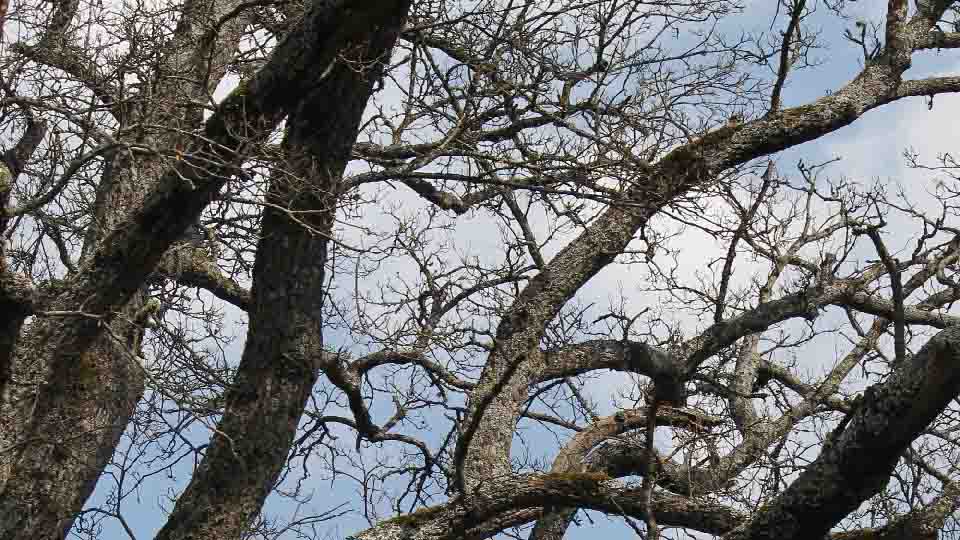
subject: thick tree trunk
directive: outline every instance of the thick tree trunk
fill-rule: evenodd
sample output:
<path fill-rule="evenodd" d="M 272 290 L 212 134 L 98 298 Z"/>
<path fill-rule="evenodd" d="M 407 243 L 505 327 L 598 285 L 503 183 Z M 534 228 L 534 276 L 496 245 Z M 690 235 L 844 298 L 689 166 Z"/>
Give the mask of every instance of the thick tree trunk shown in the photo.
<path fill-rule="evenodd" d="M 152 191 L 140 188 L 146 195 L 140 208 L 133 209 L 123 225 L 104 232 L 106 236 L 86 258 L 84 264 L 48 305 L 51 310 L 75 312 L 80 309 L 91 315 L 41 321 L 29 345 L 48 382 L 37 389 L 36 408 L 6 400 L 0 407 L 31 412 L 29 422 L 0 423 L 0 441 L 24 440 L 31 444 L 13 446 L 0 499 L 0 538 L 61 538 L 101 469 L 83 470 L 69 479 L 72 486 L 60 483 L 70 471 L 69 458 L 74 454 L 56 438 L 36 436 L 56 432 L 56 428 L 88 416 L 87 408 L 97 401 L 88 393 L 72 394 L 63 390 L 101 382 L 114 364 L 94 355 L 106 327 L 133 298 L 156 267 L 167 248 L 179 239 L 242 159 L 246 146 L 262 142 L 295 104 L 327 74 L 316 65 L 328 66 L 347 44 L 364 40 L 383 20 L 395 20 L 396 5 L 341 1 L 318 1 L 277 48 L 272 59 L 249 82 L 228 96 L 205 125 L 204 137 L 189 148 L 184 158 L 163 174 Z M 105 462 L 109 446 L 113 431 L 84 451 L 94 462 Z M 111 427 L 122 423 L 126 404 L 109 414 Z M 205 59 L 210 56 L 201 52 L 195 55 L 177 56 L 181 60 Z M 192 40 L 216 49 L 218 41 Z M 10 434 L 11 429 L 24 434 L 21 438 Z M 91 378 L 89 368 L 97 368 L 96 376 Z M 181 26 L 186 32 L 199 27 Z"/>
<path fill-rule="evenodd" d="M 144 292 L 138 285 L 125 303 L 117 305 L 102 327 L 94 323 L 101 314 L 82 303 L 62 306 L 78 315 L 40 318 L 20 331 L 10 368 L 11 385 L 0 403 L 0 446 L 8 450 L 0 454 L 0 538 L 64 538 L 111 458 L 144 390 L 144 374 L 138 358 L 144 323 L 134 315 L 143 307 Z M 135 117 L 131 111 L 122 121 L 176 127 L 156 133 L 139 131 L 123 142 L 166 150 L 187 143 L 187 133 L 199 127 L 201 118 L 181 105 L 205 96 L 218 83 L 235 51 L 243 24 L 241 19 L 226 24 L 214 38 L 203 40 L 213 20 L 238 7 L 236 1 L 195 0 L 186 5 L 191 14 L 177 30 L 170 51 L 154 74 L 157 91 L 165 99 L 149 102 Z M 162 155 L 138 154 L 120 148 L 109 155 L 96 191 L 91 224 L 87 229 L 79 267 L 90 267 L 93 254 L 107 242 L 107 238 L 140 210 L 150 189 L 159 184 L 167 168 Z M 76 336 L 90 345 L 71 352 L 67 360 L 48 353 L 51 337 L 74 325 L 84 327 Z M 61 294 L 60 288 L 46 291 L 45 304 Z M 184 84 L 182 76 L 188 74 L 193 84 Z"/>
<path fill-rule="evenodd" d="M 318 374 L 319 361 L 323 356 L 322 314 L 327 246 L 335 216 L 341 176 L 349 158 L 366 103 L 389 58 L 393 46 L 403 26 L 409 2 L 398 2 L 391 17 L 372 30 L 368 40 L 341 52 L 343 58 L 290 115 L 284 146 L 288 165 L 271 179 L 254 268 L 247 340 L 237 375 L 227 394 L 227 408 L 203 460 L 159 535 L 157 540 L 238 538 L 257 515 L 276 481 L 287 458 L 302 413 Z M 346 62 L 359 62 L 369 69 L 357 70 Z"/>

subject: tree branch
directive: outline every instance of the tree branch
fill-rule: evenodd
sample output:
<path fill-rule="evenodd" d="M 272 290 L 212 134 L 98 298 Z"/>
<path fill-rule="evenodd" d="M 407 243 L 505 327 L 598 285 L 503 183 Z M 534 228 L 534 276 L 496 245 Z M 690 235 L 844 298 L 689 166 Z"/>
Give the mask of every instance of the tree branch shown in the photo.
<path fill-rule="evenodd" d="M 846 515 L 885 486 L 898 459 L 913 441 L 960 391 L 960 328 L 952 327 L 938 333 L 914 356 L 900 365 L 884 383 L 874 386 L 845 429 L 823 448 L 820 454 L 783 493 L 759 510 L 751 521 L 725 536 L 725 540 L 737 540 L 769 538 L 774 535 L 785 540 L 821 537 Z"/>
<path fill-rule="evenodd" d="M 158 272 L 182 285 L 201 288 L 244 311 L 248 311 L 250 307 L 250 292 L 242 287 L 234 280 L 223 274 L 205 250 L 193 248 L 189 246 L 174 246 L 163 258 L 158 267 Z"/>
<path fill-rule="evenodd" d="M 75 515 L 72 509 L 57 510 L 48 504 L 29 504 L 54 489 L 68 489 L 44 478 L 56 472 L 50 465 L 62 434 L 62 418 L 73 418 L 80 394 L 62 386 L 83 383 L 70 376 L 115 316 L 155 270 L 165 252 L 196 219 L 247 154 L 248 149 L 264 141 L 289 111 L 304 97 L 319 87 L 329 71 L 316 66 L 329 66 L 346 47 L 366 40 L 372 30 L 393 24 L 399 10 L 406 11 L 405 2 L 374 3 L 334 0 L 317 2 L 278 46 L 263 69 L 227 96 L 206 123 L 199 140 L 192 145 L 173 169 L 167 171 L 126 223 L 109 232 L 59 296 L 52 302 L 51 311 L 82 311 L 102 316 L 99 320 L 82 316 L 63 324 L 46 324 L 37 328 L 37 343 L 42 345 L 33 353 L 48 366 L 47 380 L 60 383 L 40 387 L 32 419 L 24 430 L 26 436 L 40 442 L 18 449 L 13 468 L 0 496 L 0 538 L 36 537 L 43 530 L 50 536 L 61 534 L 61 524 L 47 518 L 48 514 Z M 207 457 L 222 456 L 234 464 L 228 441 L 215 437 L 214 444 L 226 445 L 227 453 L 210 453 Z M 286 457 L 282 447 L 274 441 L 271 452 L 280 451 Z M 256 490 L 242 495 L 257 498 L 261 493 Z M 270 468 L 249 472 L 270 475 Z M 194 520 L 181 524 L 189 532 Z M 248 506 L 237 511 L 253 511 Z"/>

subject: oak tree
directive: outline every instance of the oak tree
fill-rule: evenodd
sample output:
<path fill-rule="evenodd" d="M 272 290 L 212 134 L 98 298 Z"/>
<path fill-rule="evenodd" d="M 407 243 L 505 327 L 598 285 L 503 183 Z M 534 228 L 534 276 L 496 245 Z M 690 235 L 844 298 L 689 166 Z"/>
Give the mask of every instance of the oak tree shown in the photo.
<path fill-rule="evenodd" d="M 1 5 L 0 119 L 4 144 L 0 180 L 0 539 L 95 537 L 109 525 L 136 539 L 143 529 L 128 511 L 144 487 L 169 477 L 169 504 L 148 502 L 162 522 L 157 539 L 320 537 L 349 510 L 301 511 L 326 481 L 369 525 L 348 533 L 357 540 L 516 537 L 559 539 L 584 516 L 607 514 L 647 538 L 929 538 L 956 533 L 960 329 L 952 305 L 959 297 L 958 165 L 950 154 L 907 153 L 908 165 L 938 181 L 928 192 L 909 183 L 856 181 L 838 174 L 843 164 L 804 155 L 804 147 L 893 102 L 926 100 L 960 91 L 957 75 L 908 76 L 915 59 L 948 56 L 960 45 L 960 8 L 951 0 L 870 2 L 783 0 L 761 7 L 734 0 L 481 0 L 477 1 L 213 0 L 99 2 L 27 0 Z M 830 74 L 823 50 L 838 56 L 852 75 L 816 98 L 792 82 Z M 616 281 L 621 290 L 598 300 L 590 287 Z M 286 517 L 263 511 L 269 495 L 278 499 Z"/>

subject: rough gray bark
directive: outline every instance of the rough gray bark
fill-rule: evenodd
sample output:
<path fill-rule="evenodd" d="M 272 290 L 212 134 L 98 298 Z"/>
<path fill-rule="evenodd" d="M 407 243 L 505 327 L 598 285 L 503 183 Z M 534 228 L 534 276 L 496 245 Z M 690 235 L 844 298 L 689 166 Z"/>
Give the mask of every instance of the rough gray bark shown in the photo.
<path fill-rule="evenodd" d="M 953 327 L 940 332 L 884 383 L 873 388 L 844 431 L 834 434 L 819 456 L 787 490 L 752 516 L 715 515 L 713 525 L 703 522 L 693 528 L 732 539 L 791 539 L 822 538 L 845 515 L 884 486 L 898 458 L 916 437 L 960 390 L 960 327 Z M 441 506 L 385 522 L 356 536 L 357 540 L 378 539 L 415 540 L 457 538 L 504 508 L 521 507 L 530 496 L 538 506 L 575 503 L 584 508 L 603 509 L 615 506 L 628 515 L 642 519 L 644 505 L 638 490 L 610 491 L 605 483 L 608 475 L 597 473 L 559 473 L 530 478 L 516 477 L 479 488 L 471 495 Z M 683 525 L 686 519 L 707 518 L 713 513 L 691 505 L 691 499 L 674 508 L 670 500 L 655 500 L 654 508 L 659 522 L 666 525 Z M 549 533 L 560 530 L 551 523 L 544 523 L 543 538 L 556 538 Z M 883 533 L 893 535 L 905 525 L 898 523 Z M 859 537 L 868 538 L 874 531 L 864 530 Z M 927 530 L 929 522 L 918 524 L 920 529 Z M 868 451 L 874 459 L 861 459 Z M 739 522 L 734 529 L 724 528 Z M 841 535 L 845 539 L 859 536 Z"/>
<path fill-rule="evenodd" d="M 833 433 L 815 462 L 805 469 L 786 491 L 759 511 L 750 521 L 724 537 L 731 539 L 747 539 L 782 538 L 786 539 L 819 538 L 828 532 L 838 521 L 868 498 L 883 488 L 898 459 L 910 444 L 960 391 L 960 328 L 955 327 L 941 331 L 883 384 L 870 390 L 844 430 Z M 868 453 L 871 459 L 862 459 Z"/>
<path fill-rule="evenodd" d="M 872 110 L 902 98 L 960 91 L 960 78 L 902 79 L 916 50 L 960 46 L 956 34 L 930 32 L 953 2 L 922 2 L 911 16 L 905 0 L 889 0 L 883 43 L 849 84 L 808 105 L 782 109 L 780 103 L 804 4 L 797 4 L 784 39 L 769 113 L 744 123 L 741 112 L 723 127 L 670 141 L 648 162 L 612 133 L 603 133 L 630 155 L 618 164 L 580 152 L 564 175 L 523 141 L 526 135 L 548 127 L 583 134 L 580 113 L 616 118 L 618 126 L 648 121 L 627 103 L 576 102 L 575 86 L 611 67 L 600 49 L 585 70 L 552 65 L 535 81 L 515 86 L 510 76 L 530 68 L 501 52 L 503 46 L 542 65 L 559 62 L 526 43 L 528 29 L 506 23 L 536 2 L 475 12 L 477 35 L 463 41 L 445 32 L 461 18 L 408 0 L 365 2 L 318 0 L 300 7 L 199 0 L 186 4 L 166 56 L 155 66 L 157 101 L 145 108 L 123 95 L 124 78 L 108 77 L 70 40 L 69 27 L 80 6 L 72 0 L 56 3 L 46 35 L 17 53 L 81 80 L 103 109 L 117 120 L 117 136 L 100 133 L 103 163 L 80 256 L 62 280 L 40 287 L 11 270 L 0 250 L 0 539 L 64 537 L 100 477 L 145 387 L 140 346 L 153 305 L 146 300 L 151 281 L 199 287 L 247 312 L 250 328 L 239 365 L 209 414 L 223 414 L 187 487 L 158 538 L 236 538 L 251 533 L 268 495 L 275 489 L 305 417 L 319 432 L 336 423 L 356 432 L 356 446 L 390 443 L 408 446 L 414 511 L 358 532 L 357 539 L 484 538 L 535 521 L 532 539 L 560 539 L 580 507 L 729 538 L 820 538 L 887 484 L 900 460 L 914 460 L 910 446 L 920 435 L 944 436 L 927 427 L 960 391 L 960 318 L 943 312 L 960 294 L 950 276 L 960 252 L 958 241 L 918 247 L 909 259 L 841 268 L 824 248 L 832 236 L 858 229 L 853 220 L 810 231 L 808 223 L 793 245 L 769 247 L 752 238 L 770 176 L 751 205 L 738 205 L 729 247 L 710 324 L 684 339 L 658 341 L 631 334 L 634 318 L 619 316 L 624 336 L 582 341 L 552 334 L 576 294 L 641 236 L 651 246 L 650 223 L 687 198 L 719 193 L 737 199 L 727 174 L 754 160 L 834 132 Z M 396 243 L 370 256 L 378 265 L 384 252 L 406 251 L 417 264 L 422 283 L 402 301 L 381 300 L 401 323 L 358 312 L 357 332 L 381 336 L 389 346 L 356 359 L 325 347 L 327 281 L 338 209 L 355 203 L 362 186 L 391 181 L 457 217 L 478 209 L 506 216 L 519 241 L 504 250 L 524 254 L 468 284 L 454 283 L 413 224 L 397 224 Z M 219 268 L 216 254 L 181 239 L 230 178 L 249 178 L 241 167 L 256 157 L 273 166 L 263 202 L 249 290 Z M 764 356 L 761 336 L 785 321 L 815 321 L 828 306 L 847 310 L 856 345 L 814 385 Z M 813 462 L 782 492 L 778 469 L 762 508 L 749 514 L 736 510 L 738 478 L 775 455 L 800 421 L 838 411 L 846 415 Z M 608 205 L 588 224 L 573 210 L 554 210 L 582 232 L 549 259 L 515 193 L 526 191 L 545 197 L 592 198 Z M 650 406 L 603 417 L 593 413 L 571 378 L 602 370 L 627 372 L 651 380 Z M 391 130 L 391 142 L 355 142 L 368 101 L 391 75 L 391 50 L 399 38 L 410 44 L 403 59 L 419 77 L 404 88 L 408 117 L 393 125 L 381 109 L 370 118 Z M 833 539 L 933 537 L 960 501 L 957 485 L 946 473 L 927 472 L 941 483 L 940 496 L 877 528 L 832 534 Z M 899 343 L 889 376 L 855 402 L 839 392 L 846 376 L 875 352 L 892 323 L 901 342 L 905 325 L 944 329 L 910 358 Z M 202 121 L 207 98 L 237 58 L 246 21 L 255 19 L 279 40 L 270 56 Z M 510 450 L 522 418 L 572 431 L 548 473 L 518 473 Z M 684 434 L 686 443 L 713 442 L 715 427 L 737 435 L 722 457 L 713 445 L 704 460 L 682 462 L 657 452 L 651 441 L 629 438 L 650 420 Z M 43 135 L 32 123 L 0 168 L 0 227 L 49 203 L 53 195 L 10 210 L 11 187 Z M 399 428 L 410 414 L 406 400 L 423 407 L 439 405 L 459 423 L 438 450 Z M 773 267 L 752 298 L 736 298 L 728 284 L 739 244 L 768 259 Z M 395 414 L 380 426 L 371 404 L 377 372 L 410 368 L 413 389 L 391 388 Z M 569 421 L 532 409 L 539 392 L 566 383 L 580 415 Z M 470 315 L 496 322 L 490 333 L 470 319 L 445 335 L 439 324 L 484 293 L 499 309 Z M 794 393 L 777 419 L 766 416 L 753 402 L 771 380 Z M 730 412 L 727 420 L 684 407 L 693 388 Z M 328 415 L 306 409 L 317 382 L 342 411 Z M 615 479 L 647 474 L 658 470 L 650 492 Z M 887 299 L 885 280 L 917 267 L 917 271 Z M 518 179 L 500 173 L 521 161 L 539 176 Z M 412 139 L 403 131 L 433 115 L 442 118 Z M 271 135 L 284 120 L 287 131 L 279 150 L 267 148 Z M 343 179 L 349 159 L 365 160 L 370 169 Z M 935 280 L 938 290 L 919 302 L 907 298 Z M 620 173 L 628 179 L 616 190 L 603 184 Z M 789 270 L 800 277 L 786 289 L 780 280 Z M 416 72 L 418 55 L 428 55 L 426 74 Z M 481 173 L 454 162 L 466 155 Z M 463 265 L 466 273 L 484 271 L 480 262 Z M 865 330 L 856 317 L 877 316 Z M 563 191 L 571 184 L 593 190 Z"/>
<path fill-rule="evenodd" d="M 126 291 L 111 290 L 107 294 L 127 294 L 101 305 L 83 302 L 98 285 L 83 281 L 87 277 L 111 279 L 111 269 L 80 256 L 81 270 L 74 283 L 48 292 L 43 301 L 51 310 L 79 312 L 65 319 L 56 318 L 37 321 L 24 330 L 11 370 L 16 378 L 16 387 L 2 393 L 0 444 L 5 447 L 0 478 L 0 537 L 64 537 L 111 457 L 143 391 L 143 375 L 136 359 L 143 329 L 135 314 L 144 306 L 139 283 L 129 283 Z M 235 2 L 189 2 L 185 9 L 199 12 L 176 30 L 170 53 L 161 59 L 155 74 L 157 91 L 169 98 L 138 115 L 126 114 L 125 121 L 163 124 L 176 129 L 141 136 L 147 143 L 162 147 L 183 144 L 185 132 L 200 126 L 199 110 L 183 112 L 181 104 L 205 97 L 225 73 L 225 66 L 235 50 L 242 26 L 230 21 L 215 37 L 206 36 L 211 20 L 237 7 Z M 113 242 L 108 236 L 142 208 L 145 193 L 162 182 L 163 167 L 157 155 L 135 156 L 131 151 L 110 152 L 96 193 L 91 226 L 86 230 L 84 253 L 89 256 Z M 52 25 L 37 47 L 57 47 L 66 52 L 65 29 L 77 8 L 77 3 L 64 2 L 61 25 Z M 187 76 L 194 84 L 185 84 L 172 74 Z M 110 328 L 105 332 L 97 328 L 105 322 Z M 17 156 L 12 163 L 24 162 Z"/>
<path fill-rule="evenodd" d="M 341 180 L 368 98 L 381 74 L 406 17 L 410 2 L 397 2 L 366 36 L 341 52 L 342 57 L 317 86 L 304 96 L 288 118 L 284 146 L 288 167 L 277 171 L 271 181 L 266 200 L 273 205 L 264 211 L 250 300 L 248 338 L 235 378 L 227 394 L 225 412 L 203 460 L 157 538 L 162 539 L 238 538 L 249 526 L 273 488 L 285 462 L 307 400 L 316 381 L 323 351 L 323 306 L 328 244 L 341 188 Z M 361 62 L 372 67 L 361 72 L 351 67 L 347 61 Z"/>
<path fill-rule="evenodd" d="M 943 3 L 937 12 L 917 14 L 911 20 L 897 20 L 894 30 L 897 47 L 890 47 L 843 88 L 811 104 L 775 112 L 769 116 L 746 124 L 722 128 L 672 152 L 654 164 L 646 165 L 628 196 L 639 204 L 632 209 L 611 208 L 594 221 L 585 232 L 559 252 L 520 294 L 497 329 L 495 350 L 491 352 L 478 385 L 471 395 L 471 411 L 467 418 L 465 435 L 458 443 L 457 461 L 464 469 L 465 489 L 469 490 L 470 478 L 509 474 L 509 453 L 514 425 L 526 396 L 526 389 L 544 367 L 532 358 L 545 327 L 576 292 L 620 253 L 654 214 L 679 195 L 713 180 L 723 171 L 759 157 L 815 139 L 850 124 L 866 112 L 900 98 L 914 95 L 923 86 L 930 92 L 951 87 L 960 81 L 935 80 L 911 88 L 901 84 L 902 74 L 909 68 L 911 52 L 927 39 L 928 30 L 947 6 Z"/>
<path fill-rule="evenodd" d="M 363 42 L 373 29 L 395 23 L 407 6 L 388 4 L 355 6 L 350 2 L 318 2 L 276 49 L 271 61 L 250 81 L 233 92 L 203 126 L 204 138 L 192 144 L 174 170 L 159 171 L 151 190 L 122 177 L 129 164 L 110 171 L 121 179 L 102 183 L 101 225 L 88 236 L 87 254 L 79 270 L 47 304 L 48 311 L 74 313 L 66 319 L 45 320 L 30 329 L 31 336 L 19 345 L 31 348 L 31 369 L 45 381 L 38 390 L 32 409 L 24 410 L 21 402 L 14 410 L 9 392 L 4 395 L 4 419 L 0 439 L 14 451 L 5 453 L 0 508 L 0 538 L 59 538 L 65 534 L 114 449 L 141 389 L 129 350 L 136 340 L 133 334 L 118 346 L 105 337 L 102 324 L 138 304 L 129 304 L 166 251 L 183 233 L 243 159 L 247 148 L 264 140 L 283 117 L 326 75 L 313 69 L 315 65 L 329 65 L 349 44 Z M 216 40 L 203 42 L 205 27 L 188 21 L 183 27 L 184 39 L 205 45 L 189 55 L 179 48 L 172 51 L 180 68 L 198 59 L 207 61 L 206 49 L 232 54 L 233 46 Z M 88 436 L 68 441 L 64 425 L 83 423 Z M 196 70 L 212 73 L 217 81 L 216 69 L 200 64 Z M 221 13 L 232 11 L 237 6 L 220 4 Z M 99 412 L 105 403 L 116 408 Z M 187 123 L 198 118 L 188 113 Z"/>

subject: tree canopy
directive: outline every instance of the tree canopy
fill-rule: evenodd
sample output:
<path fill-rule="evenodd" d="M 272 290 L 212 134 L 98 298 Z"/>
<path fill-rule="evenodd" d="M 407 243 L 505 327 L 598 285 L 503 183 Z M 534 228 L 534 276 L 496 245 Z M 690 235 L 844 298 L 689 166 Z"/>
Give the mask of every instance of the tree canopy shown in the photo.
<path fill-rule="evenodd" d="M 951 152 L 917 147 L 934 137 L 903 135 L 904 125 L 933 130 L 959 93 L 960 4 L 950 0 L 776 0 L 476 0 L 472 1 L 226 0 L 27 0 L 0 4 L 0 232 L 0 540 L 116 537 L 174 539 L 264 538 L 443 539 L 503 537 L 543 540 L 598 533 L 653 538 L 891 539 L 957 537 L 956 509 L 960 501 L 960 313 L 960 167 Z M 856 151 L 890 171 L 869 179 L 840 159 Z M 869 145 L 882 138 L 906 143 L 889 156 Z M 913 103 L 906 122 L 893 116 Z"/>

